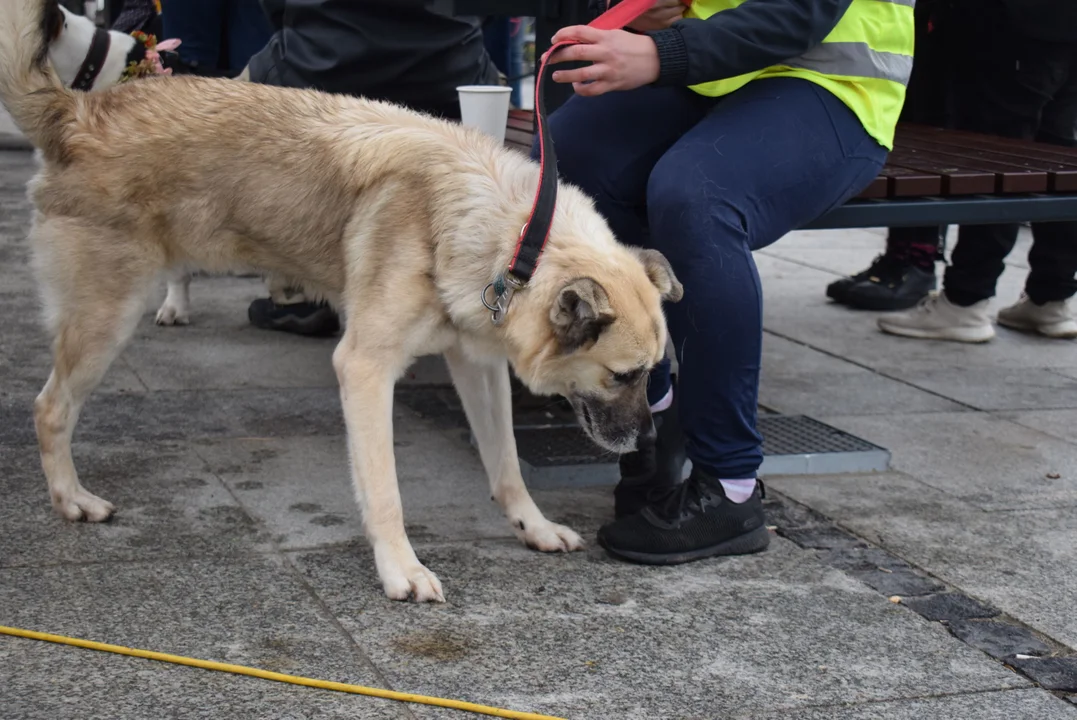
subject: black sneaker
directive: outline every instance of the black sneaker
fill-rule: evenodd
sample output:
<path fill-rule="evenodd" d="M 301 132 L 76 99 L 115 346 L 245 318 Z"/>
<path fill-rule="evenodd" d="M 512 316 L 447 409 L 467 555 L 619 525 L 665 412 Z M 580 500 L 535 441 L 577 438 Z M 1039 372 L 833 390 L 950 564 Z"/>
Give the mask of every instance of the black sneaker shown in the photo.
<path fill-rule="evenodd" d="M 930 272 L 909 264 L 900 266 L 885 268 L 886 272 L 873 275 L 862 281 L 855 284 L 845 292 L 844 304 L 857 309 L 879 311 L 894 311 L 912 308 L 936 289 L 936 278 L 933 267 Z"/>
<path fill-rule="evenodd" d="M 826 296 L 844 305 L 847 301 L 847 293 L 852 287 L 873 277 L 890 277 L 908 264 L 884 253 L 876 257 L 868 268 L 856 274 L 842 278 L 833 282 L 827 286 Z"/>
<path fill-rule="evenodd" d="M 248 316 L 252 325 L 261 329 L 274 330 L 308 336 L 333 336 L 341 329 L 338 316 L 327 303 L 314 303 L 308 302 L 280 305 L 273 302 L 271 298 L 261 298 L 252 302 L 248 311 Z"/>
<path fill-rule="evenodd" d="M 694 470 L 685 482 L 667 491 L 665 496 L 649 505 L 637 514 L 616 520 L 600 528 L 597 541 L 612 556 L 635 563 L 654 565 L 674 565 L 716 556 L 749 554 L 765 550 L 771 541 L 765 522 L 762 501 L 764 491 L 759 481 L 750 498 L 743 503 L 733 503 L 727 499 L 719 481 L 704 477 Z"/>
<path fill-rule="evenodd" d="M 683 469 L 686 462 L 685 442 L 679 425 L 675 391 L 673 404 L 665 410 L 652 415 L 656 430 L 656 441 L 633 452 L 621 456 L 619 460 L 621 479 L 614 490 L 615 518 L 621 518 L 634 514 L 646 507 L 650 495 L 656 492 L 660 495 L 682 482 Z"/>

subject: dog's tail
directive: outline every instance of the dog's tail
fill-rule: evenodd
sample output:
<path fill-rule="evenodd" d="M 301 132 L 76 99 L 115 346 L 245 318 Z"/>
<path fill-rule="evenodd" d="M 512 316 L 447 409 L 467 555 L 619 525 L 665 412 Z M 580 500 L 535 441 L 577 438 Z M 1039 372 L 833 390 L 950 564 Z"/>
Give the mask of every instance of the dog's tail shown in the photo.
<path fill-rule="evenodd" d="M 65 88 L 52 71 L 48 61 L 49 39 L 57 34 L 63 23 L 63 17 L 56 0 L 1 0 L 0 5 L 0 98 L 15 122 L 32 144 L 43 152 L 46 158 L 56 161 L 64 158 L 67 130 L 74 116 L 75 96 Z"/>

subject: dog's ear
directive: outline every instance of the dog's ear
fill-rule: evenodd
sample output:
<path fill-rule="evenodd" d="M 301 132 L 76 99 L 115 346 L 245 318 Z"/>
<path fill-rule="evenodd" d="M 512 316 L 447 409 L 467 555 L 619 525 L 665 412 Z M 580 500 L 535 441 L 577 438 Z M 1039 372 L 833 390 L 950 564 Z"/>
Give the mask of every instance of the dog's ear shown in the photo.
<path fill-rule="evenodd" d="M 602 333 L 615 319 L 607 294 L 603 287 L 592 278 L 579 278 L 571 281 L 561 288 L 556 297 L 550 311 L 550 320 L 556 337 L 565 352 L 570 352 L 596 341 Z"/>
<path fill-rule="evenodd" d="M 683 298 L 683 287 L 676 277 L 668 260 L 657 250 L 632 247 L 631 248 L 643 264 L 646 273 L 652 283 L 658 290 L 663 301 L 678 302 Z"/>

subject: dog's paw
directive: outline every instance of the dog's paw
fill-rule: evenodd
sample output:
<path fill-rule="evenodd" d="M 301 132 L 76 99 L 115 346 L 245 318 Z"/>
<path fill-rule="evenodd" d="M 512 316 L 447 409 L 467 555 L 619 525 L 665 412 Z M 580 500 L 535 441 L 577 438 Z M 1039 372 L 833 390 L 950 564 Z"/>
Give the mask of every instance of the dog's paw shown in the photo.
<path fill-rule="evenodd" d="M 167 326 L 182 325 L 189 325 L 189 310 L 183 308 L 179 308 L 168 303 L 166 303 L 161 306 L 156 315 L 155 321 L 157 325 Z"/>
<path fill-rule="evenodd" d="M 575 532 L 566 526 L 556 524 L 544 519 L 543 521 L 526 524 L 522 521 L 518 521 L 513 525 L 517 535 L 525 545 L 532 549 L 544 552 L 572 552 L 584 549 L 583 539 Z"/>
<path fill-rule="evenodd" d="M 442 586 L 438 578 L 422 564 L 417 563 L 413 565 L 386 572 L 382 577 L 384 591 L 390 599 L 403 601 L 412 600 L 416 602 L 445 602 Z"/>
<path fill-rule="evenodd" d="M 110 519 L 115 511 L 115 506 L 80 487 L 69 495 L 53 498 L 53 504 L 55 508 L 66 520 L 73 521 L 104 522 Z"/>

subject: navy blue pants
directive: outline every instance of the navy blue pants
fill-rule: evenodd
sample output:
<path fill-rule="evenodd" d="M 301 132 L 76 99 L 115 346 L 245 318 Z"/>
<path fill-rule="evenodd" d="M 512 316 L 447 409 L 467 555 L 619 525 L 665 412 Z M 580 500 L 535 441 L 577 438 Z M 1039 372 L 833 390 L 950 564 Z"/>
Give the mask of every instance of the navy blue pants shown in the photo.
<path fill-rule="evenodd" d="M 756 428 L 762 337 L 762 289 L 752 254 L 860 192 L 879 173 L 887 151 L 866 133 L 856 116 L 831 93 L 807 81 L 785 77 L 754 81 L 722 99 L 705 98 L 685 88 L 643 88 L 588 98 L 573 96 L 549 118 L 562 178 L 588 191 L 622 243 L 655 248 L 667 257 L 686 292 L 683 301 L 665 307 L 680 369 L 677 389 L 680 416 L 692 465 L 712 477 L 734 479 L 755 477 L 762 460 L 761 438 Z M 649 394 L 653 402 L 663 396 L 670 385 L 668 363 L 652 372 Z"/>
<path fill-rule="evenodd" d="M 253 55 L 263 49 L 272 34 L 273 29 L 258 0 L 174 0 L 163 3 L 161 15 L 164 38 L 178 38 L 183 42 L 177 51 L 184 62 L 197 65 L 207 70 L 227 70 L 233 75 L 240 73 Z M 222 37 L 227 39 L 227 57 L 221 58 Z"/>

